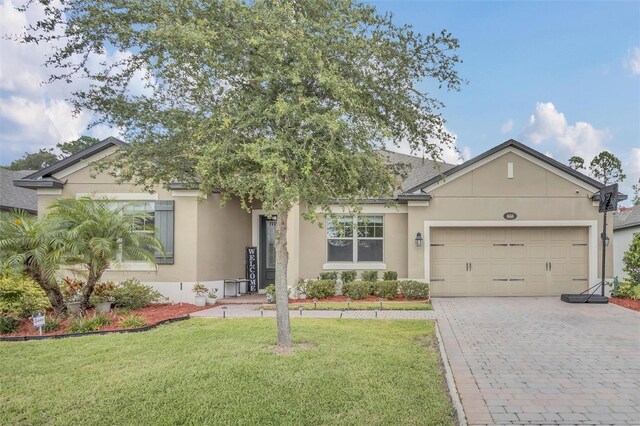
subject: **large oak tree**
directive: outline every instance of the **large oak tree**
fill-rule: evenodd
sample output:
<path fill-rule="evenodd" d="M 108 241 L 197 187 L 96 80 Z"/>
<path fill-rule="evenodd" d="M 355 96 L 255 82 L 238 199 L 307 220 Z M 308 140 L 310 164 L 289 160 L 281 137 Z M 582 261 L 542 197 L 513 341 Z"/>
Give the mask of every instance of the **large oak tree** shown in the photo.
<path fill-rule="evenodd" d="M 398 186 L 398 168 L 388 164 L 375 152 L 386 146 L 403 143 L 429 158 L 441 159 L 442 150 L 453 144 L 440 112 L 443 104 L 425 88 L 459 89 L 461 81 L 456 71 L 458 40 L 446 31 L 422 36 L 407 25 L 395 25 L 390 14 L 381 14 L 372 6 L 348 0 L 252 1 L 144 0 L 62 0 L 62 4 L 41 0 L 46 9 L 45 18 L 28 30 L 21 41 L 52 44 L 48 65 L 53 69 L 52 79 L 88 79 L 92 86 L 73 94 L 75 107 L 95 112 L 102 122 L 123 130 L 132 146 L 118 155 L 119 178 L 150 188 L 173 180 L 198 185 L 203 192 L 221 191 L 224 199 L 239 197 L 246 208 L 259 199 L 264 209 L 276 215 L 276 292 L 279 346 L 291 346 L 287 294 L 287 214 L 296 203 L 304 206 L 312 219 L 317 208 L 327 209 L 333 199 L 346 200 L 351 206 L 360 198 L 388 198 Z M 90 57 L 115 51 L 122 52 L 97 66 Z M 131 91 L 139 75 L 145 75 L 146 90 Z"/>

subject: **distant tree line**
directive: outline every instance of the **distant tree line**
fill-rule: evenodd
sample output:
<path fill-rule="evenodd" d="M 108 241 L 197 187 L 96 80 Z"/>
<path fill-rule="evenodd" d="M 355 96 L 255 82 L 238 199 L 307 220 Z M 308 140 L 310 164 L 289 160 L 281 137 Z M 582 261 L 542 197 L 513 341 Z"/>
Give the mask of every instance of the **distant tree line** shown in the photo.
<path fill-rule="evenodd" d="M 41 149 L 34 153 L 25 153 L 22 157 L 12 162 L 8 165 L 0 167 L 10 170 L 39 170 L 80 151 L 100 141 L 95 138 L 87 136 L 83 136 L 78 139 L 60 143 L 56 145 L 61 154 L 54 154 L 55 148 Z"/>

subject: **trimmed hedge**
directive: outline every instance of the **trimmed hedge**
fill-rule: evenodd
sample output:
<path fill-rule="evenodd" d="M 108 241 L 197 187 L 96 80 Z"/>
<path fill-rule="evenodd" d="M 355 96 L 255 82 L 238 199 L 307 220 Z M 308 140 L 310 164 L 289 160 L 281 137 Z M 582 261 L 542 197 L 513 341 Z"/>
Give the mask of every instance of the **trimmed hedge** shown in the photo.
<path fill-rule="evenodd" d="M 336 280 L 317 280 L 315 281 L 308 281 L 306 288 L 306 293 L 308 297 L 313 298 L 322 299 L 334 296 L 336 292 Z"/>
<path fill-rule="evenodd" d="M 408 281 L 402 281 L 400 284 L 400 292 L 403 293 L 406 298 L 410 300 L 415 299 L 425 298 L 429 297 L 429 284 L 427 283 L 410 280 Z"/>
<path fill-rule="evenodd" d="M 383 281 L 397 281 L 398 279 L 398 273 L 395 271 L 385 271 L 383 274 Z"/>
<path fill-rule="evenodd" d="M 357 272 L 354 270 L 346 270 L 341 272 L 341 279 L 343 284 L 348 283 L 355 281 L 355 280 L 357 276 Z"/>
<path fill-rule="evenodd" d="M 38 312 L 43 312 L 50 307 L 50 303 L 45 293 L 39 285 L 29 278 L 24 276 L 5 276 L 0 279 L 0 315 L 13 316 L 23 318 L 27 318 Z"/>
<path fill-rule="evenodd" d="M 134 310 L 147 306 L 163 298 L 162 294 L 161 294 L 152 287 L 141 283 L 135 277 L 121 282 L 119 286 L 115 288 L 112 292 L 114 299 L 114 306 L 117 308 L 122 308 Z"/>
<path fill-rule="evenodd" d="M 396 280 L 388 280 L 372 283 L 373 294 L 378 297 L 382 297 L 388 300 L 396 299 L 399 291 L 399 287 L 400 283 Z"/>
<path fill-rule="evenodd" d="M 342 291 L 344 295 L 354 300 L 364 299 L 371 293 L 371 289 L 372 283 L 364 281 L 355 281 L 343 284 Z"/>
<path fill-rule="evenodd" d="M 361 279 L 362 281 L 373 282 L 378 281 L 378 271 L 372 270 L 374 271 L 363 271 L 361 274 Z"/>
<path fill-rule="evenodd" d="M 330 280 L 336 281 L 338 277 L 338 273 L 334 271 L 330 272 L 320 272 L 319 276 L 319 280 L 323 281 Z"/>

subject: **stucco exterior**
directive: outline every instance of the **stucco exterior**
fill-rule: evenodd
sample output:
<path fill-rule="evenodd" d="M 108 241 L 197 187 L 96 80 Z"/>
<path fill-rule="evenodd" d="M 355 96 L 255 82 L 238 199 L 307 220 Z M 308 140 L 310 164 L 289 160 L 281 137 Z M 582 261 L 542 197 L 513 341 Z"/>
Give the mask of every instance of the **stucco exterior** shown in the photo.
<path fill-rule="evenodd" d="M 315 278 L 323 271 L 360 270 L 394 270 L 399 277 L 428 281 L 432 278 L 430 270 L 430 230 L 440 227 L 578 227 L 584 229 L 587 236 L 588 282 L 584 283 L 585 288 L 599 281 L 601 252 L 599 240 L 602 224 L 602 216 L 592 198 L 601 185 L 549 160 L 514 141 L 506 143 L 481 158 L 470 161 L 468 166 L 447 168 L 446 177 L 431 179 L 392 206 L 376 203 L 364 203 L 360 214 L 383 216 L 383 259 L 375 262 L 330 262 L 327 255 L 327 217 L 320 211 L 317 224 L 304 221 L 305 207 L 295 206 L 289 213 L 287 239 L 289 258 L 287 278 L 291 286 L 300 278 Z M 192 301 L 191 285 L 196 282 L 202 282 L 221 293 L 222 279 L 245 277 L 245 247 L 259 245 L 259 218 L 270 213 L 261 210 L 258 202 L 249 213 L 242 209 L 238 200 L 231 199 L 222 207 L 219 194 L 203 194 L 196 190 L 168 190 L 159 187 L 151 195 L 130 184 L 118 184 L 107 174 L 93 175 L 89 159 L 56 172 L 55 177 L 64 183 L 61 189 L 38 189 L 38 212 L 42 215 L 51 201 L 60 197 L 72 197 L 82 194 L 106 195 L 124 200 L 173 200 L 175 204 L 175 252 L 173 264 L 153 266 L 141 264 L 117 265 L 105 275 L 105 279 L 119 281 L 132 276 L 154 285 L 173 300 Z M 613 249 L 607 252 L 607 276 L 613 276 Z M 424 245 L 418 248 L 415 241 L 418 232 L 424 237 Z M 337 204 L 332 210 L 336 214 L 345 213 Z M 508 212 L 516 214 L 512 221 L 503 216 Z M 108 150 L 100 156 L 110 155 Z"/>

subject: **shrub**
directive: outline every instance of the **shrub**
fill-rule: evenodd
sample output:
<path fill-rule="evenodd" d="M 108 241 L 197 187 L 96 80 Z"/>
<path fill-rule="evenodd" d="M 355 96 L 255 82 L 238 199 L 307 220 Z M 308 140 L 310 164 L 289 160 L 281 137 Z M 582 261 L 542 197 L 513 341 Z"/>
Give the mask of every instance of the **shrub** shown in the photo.
<path fill-rule="evenodd" d="M 46 317 L 45 320 L 45 324 L 43 327 L 43 332 L 51 332 L 59 330 L 62 321 L 59 319 L 51 317 Z"/>
<path fill-rule="evenodd" d="M 414 299 L 427 298 L 429 295 L 429 284 L 427 283 L 416 281 L 411 280 L 407 281 L 402 281 L 400 284 L 400 292 L 404 294 L 407 299 Z"/>
<path fill-rule="evenodd" d="M 307 294 L 310 298 L 324 299 L 335 295 L 336 289 L 336 280 L 317 280 L 315 281 L 309 281 L 306 288 Z"/>
<path fill-rule="evenodd" d="M 636 300 L 640 297 L 640 286 L 636 285 L 635 287 L 631 282 L 616 282 L 612 290 L 611 291 L 611 295 L 615 297 L 624 298 L 628 298 Z"/>
<path fill-rule="evenodd" d="M 361 280 L 364 281 L 370 282 L 374 282 L 378 281 L 378 271 L 363 271 L 361 274 Z"/>
<path fill-rule="evenodd" d="M 398 273 L 395 271 L 385 271 L 383 274 L 383 280 L 386 281 L 397 281 L 398 277 Z"/>
<path fill-rule="evenodd" d="M 209 289 L 204 285 L 200 283 L 197 283 L 193 286 L 192 291 L 198 295 L 196 296 L 204 296 L 208 294 L 209 293 Z"/>
<path fill-rule="evenodd" d="M 357 272 L 353 270 L 345 270 L 347 271 L 342 271 L 341 276 L 340 274 L 341 278 L 343 284 L 348 283 L 355 281 L 355 280 L 357 276 Z"/>
<path fill-rule="evenodd" d="M 624 254 L 623 258 L 623 262 L 625 266 L 623 271 L 627 272 L 632 285 L 640 285 L 640 233 L 636 233 L 633 238 L 628 250 Z"/>
<path fill-rule="evenodd" d="M 62 282 L 60 286 L 65 302 L 80 302 L 82 297 L 82 291 L 86 282 L 80 280 L 68 277 L 65 277 Z"/>
<path fill-rule="evenodd" d="M 319 275 L 319 280 L 325 281 L 327 280 L 331 280 L 336 281 L 338 277 L 338 273 L 334 271 L 332 272 L 321 272 Z"/>
<path fill-rule="evenodd" d="M 114 309 L 114 314 L 120 316 L 124 316 L 129 314 L 133 311 L 131 309 L 122 307 L 120 308 L 118 308 Z"/>
<path fill-rule="evenodd" d="M 20 327 L 20 322 L 17 318 L 10 316 L 0 316 L 0 334 L 4 334 L 15 333 L 19 331 Z"/>
<path fill-rule="evenodd" d="M 25 276 L 15 275 L 11 275 L 0 278 L 0 315 L 15 316 L 21 318 L 27 318 L 37 312 L 43 312 L 51 306 L 48 298 L 45 293 L 39 285 L 31 279 Z"/>
<path fill-rule="evenodd" d="M 90 299 L 91 304 L 103 303 L 106 302 L 113 301 L 113 293 L 117 286 L 115 282 L 109 281 L 96 284 Z"/>
<path fill-rule="evenodd" d="M 276 289 L 275 284 L 269 284 L 265 289 L 266 296 L 270 299 L 275 302 L 276 294 Z"/>
<path fill-rule="evenodd" d="M 137 279 L 132 278 L 120 283 L 120 285 L 113 290 L 114 304 L 116 308 L 124 308 L 134 310 L 147 306 L 159 300 L 165 298 L 160 293 L 149 286 L 141 284 Z"/>
<path fill-rule="evenodd" d="M 133 328 L 138 328 L 143 327 L 147 324 L 145 319 L 141 316 L 137 315 L 130 315 L 123 318 L 120 322 L 120 327 L 128 329 Z"/>
<path fill-rule="evenodd" d="M 354 300 L 364 299 L 370 294 L 371 288 L 372 283 L 363 281 L 355 281 L 344 284 L 342 290 L 344 295 Z"/>
<path fill-rule="evenodd" d="M 386 298 L 384 299 L 392 300 L 396 298 L 399 290 L 399 282 L 394 280 L 386 280 L 373 283 L 373 292 L 375 296 Z"/>

